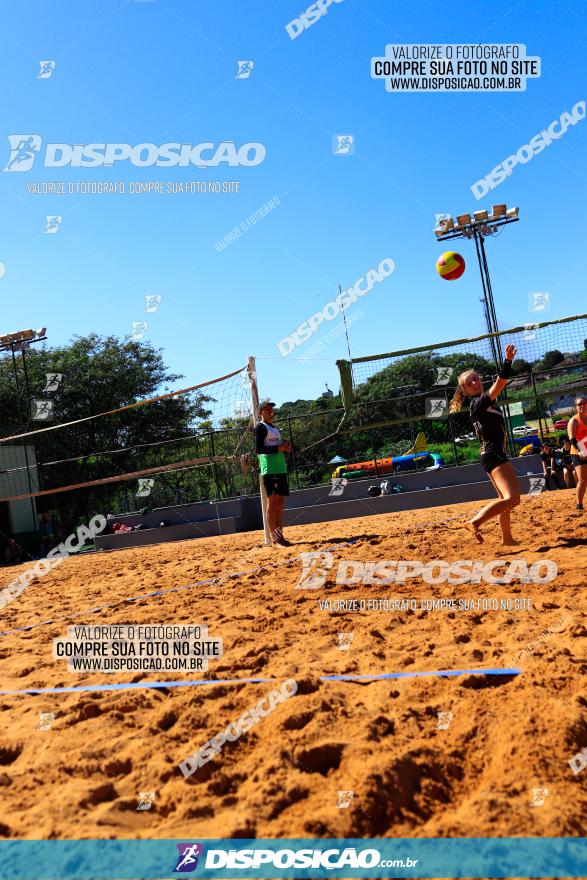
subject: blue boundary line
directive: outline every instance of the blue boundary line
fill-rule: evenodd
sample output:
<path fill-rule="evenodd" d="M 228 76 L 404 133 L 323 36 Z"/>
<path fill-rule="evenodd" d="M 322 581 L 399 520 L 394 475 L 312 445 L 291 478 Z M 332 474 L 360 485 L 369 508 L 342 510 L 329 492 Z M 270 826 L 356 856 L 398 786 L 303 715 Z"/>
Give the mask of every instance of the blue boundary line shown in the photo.
<path fill-rule="evenodd" d="M 360 675 L 351 674 L 324 676 L 320 678 L 324 681 L 356 681 L 409 678 L 424 677 L 451 677 L 463 675 L 515 675 L 522 674 L 523 670 L 520 668 L 495 668 L 493 669 L 442 670 L 438 671 L 410 672 L 387 673 Z"/>
<path fill-rule="evenodd" d="M 135 689 L 166 688 L 195 686 L 258 683 L 268 683 L 281 680 L 284 676 L 278 678 L 249 678 L 206 680 L 148 682 L 135 682 L 89 685 L 49 688 L 35 688 L 19 690 L 0 690 L 0 696 L 17 695 L 37 695 L 51 693 L 65 693 Z M 505 668 L 503 669 L 482 669 L 448 670 L 415 672 L 380 673 L 361 675 L 338 675 L 320 676 L 320 681 L 373 681 L 391 679 L 426 677 L 437 677 L 469 675 L 518 675 L 524 671 L 518 668 Z"/>

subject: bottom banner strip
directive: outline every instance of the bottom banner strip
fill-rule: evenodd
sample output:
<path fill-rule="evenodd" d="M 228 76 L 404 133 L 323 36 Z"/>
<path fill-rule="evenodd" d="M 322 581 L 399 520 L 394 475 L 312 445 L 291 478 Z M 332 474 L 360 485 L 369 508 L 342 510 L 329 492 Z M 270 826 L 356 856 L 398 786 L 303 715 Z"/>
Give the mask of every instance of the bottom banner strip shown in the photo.
<path fill-rule="evenodd" d="M 216 839 L 183 840 L 102 840 L 0 841 L 0 880 L 36 880 L 40 875 L 46 880 L 125 880 L 129 878 L 171 878 L 190 874 L 200 878 L 437 878 L 521 878 L 584 877 L 587 863 L 587 838 L 467 838 L 435 839 L 424 838 Z"/>

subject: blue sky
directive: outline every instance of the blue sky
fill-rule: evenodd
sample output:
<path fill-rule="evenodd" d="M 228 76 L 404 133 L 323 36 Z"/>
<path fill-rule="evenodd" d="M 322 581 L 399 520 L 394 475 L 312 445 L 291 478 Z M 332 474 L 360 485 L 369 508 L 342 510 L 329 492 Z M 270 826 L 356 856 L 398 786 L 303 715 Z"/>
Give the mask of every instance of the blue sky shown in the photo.
<path fill-rule="evenodd" d="M 520 207 L 520 221 L 486 242 L 500 327 L 529 322 L 528 293 L 534 290 L 551 292 L 550 318 L 586 312 L 584 228 L 586 120 L 579 123 L 478 202 L 469 187 L 577 102 L 586 99 L 583 12 L 578 3 L 506 2 L 479 5 L 457 1 L 443 10 L 437 3 L 390 4 L 385 0 L 343 0 L 293 41 L 284 26 L 306 8 L 306 1 L 197 3 L 180 0 L 31 3 L 5 8 L 0 26 L 0 161 L 9 160 L 8 134 L 39 133 L 45 143 L 261 142 L 268 150 L 263 164 L 248 168 L 135 168 L 126 161 L 108 169 L 43 168 L 38 160 L 29 172 L 0 174 L 0 259 L 6 270 L 0 281 L 2 332 L 47 325 L 50 344 L 60 344 L 77 334 L 128 335 L 133 321 L 148 321 L 146 337 L 163 350 L 167 365 L 195 383 L 240 367 L 250 354 L 257 355 L 260 389 L 279 402 L 318 395 L 326 382 L 338 389 L 335 361 L 347 352 L 340 336 L 316 358 L 301 365 L 297 359 L 338 321 L 328 323 L 304 346 L 282 359 L 275 344 L 381 260 L 394 259 L 396 271 L 357 303 L 364 316 L 350 327 L 352 354 L 359 356 L 484 332 L 478 271 L 471 242 L 457 242 L 469 266 L 460 281 L 446 282 L 437 277 L 434 263 L 444 248 L 433 236 L 434 212 L 460 213 L 502 202 Z M 383 55 L 386 43 L 505 43 L 525 43 L 528 54 L 542 58 L 542 76 L 520 93 L 387 93 L 382 81 L 370 79 L 370 58 Z M 240 180 L 239 194 L 29 195 L 30 181 L 133 181 Z M 281 204 L 219 254 L 213 245 L 275 195 Z M 332 155 L 333 134 L 354 134 L 355 156 Z M 64 217 L 57 235 L 43 234 L 47 214 Z M 239 59 L 256 62 L 249 79 L 235 79 Z M 57 61 L 50 79 L 37 79 L 40 59 Z M 144 314 L 146 294 L 163 296 L 157 314 Z"/>

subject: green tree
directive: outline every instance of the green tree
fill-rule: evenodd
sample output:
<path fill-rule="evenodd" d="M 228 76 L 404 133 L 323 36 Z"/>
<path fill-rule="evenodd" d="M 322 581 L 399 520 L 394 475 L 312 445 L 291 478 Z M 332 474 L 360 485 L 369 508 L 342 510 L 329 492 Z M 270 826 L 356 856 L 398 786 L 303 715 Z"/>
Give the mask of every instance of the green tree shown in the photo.
<path fill-rule="evenodd" d="M 0 422 L 5 436 L 28 430 L 40 432 L 26 442 L 34 442 L 41 489 L 49 489 L 139 470 L 191 456 L 191 451 L 175 444 L 160 446 L 165 442 L 182 435 L 193 434 L 193 421 L 211 415 L 205 405 L 212 399 L 195 393 L 183 395 L 55 430 L 41 431 L 43 427 L 74 422 L 157 396 L 172 389 L 183 376 L 167 371 L 160 351 L 144 342 L 92 335 L 77 337 L 68 345 L 26 351 L 26 365 L 32 398 L 52 399 L 54 406 L 52 422 L 31 421 L 29 406 L 24 394 L 25 380 L 22 358 L 17 359 L 17 373 L 20 390 L 20 414 L 11 357 L 0 359 Z M 106 513 L 104 490 L 73 490 L 38 499 L 39 510 L 59 507 L 64 523 L 70 524 L 93 513 Z M 44 393 L 47 373 L 61 373 L 63 378 L 57 391 Z M 113 484 L 108 499 L 124 488 L 134 490 L 135 481 L 130 485 Z"/>
<path fill-rule="evenodd" d="M 565 359 L 564 354 L 558 350 L 553 350 L 545 353 L 541 365 L 541 369 L 546 370 L 551 369 L 561 362 Z"/>
<path fill-rule="evenodd" d="M 532 368 L 531 364 L 527 360 L 520 358 L 518 358 L 513 361 L 512 366 L 512 375 L 515 376 L 523 374 L 528 374 L 531 372 Z"/>

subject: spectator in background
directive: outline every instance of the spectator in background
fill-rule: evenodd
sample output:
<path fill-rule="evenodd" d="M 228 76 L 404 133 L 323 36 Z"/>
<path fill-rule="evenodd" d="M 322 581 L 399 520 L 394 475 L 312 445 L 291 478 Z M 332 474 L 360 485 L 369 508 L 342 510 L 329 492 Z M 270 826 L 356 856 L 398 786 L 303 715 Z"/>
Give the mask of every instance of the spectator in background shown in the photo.
<path fill-rule="evenodd" d="M 42 537 L 52 541 L 54 534 L 53 530 L 53 526 L 49 512 L 44 512 L 41 516 L 41 521 L 39 527 L 39 531 Z"/>
<path fill-rule="evenodd" d="M 9 565 L 13 564 L 17 564 L 21 562 L 21 553 L 20 549 L 13 537 L 8 537 L 7 543 L 4 554 L 5 563 Z"/>
<path fill-rule="evenodd" d="M 562 467 L 558 465 L 555 451 L 549 442 L 545 441 L 540 457 L 543 467 L 543 472 L 545 477 L 547 490 L 551 488 L 550 481 L 553 481 L 555 490 L 560 488 L 558 474 Z"/>
<path fill-rule="evenodd" d="M 39 531 L 41 538 L 41 556 L 46 556 L 50 550 L 54 547 L 55 543 L 53 526 L 49 512 L 44 512 L 41 516 L 41 520 L 39 526 Z"/>
<path fill-rule="evenodd" d="M 561 450 L 561 464 L 562 462 L 564 480 L 566 488 L 572 488 L 575 486 L 574 473 L 574 468 L 572 460 L 572 449 L 570 441 L 568 438 L 563 438 L 563 442 Z"/>

